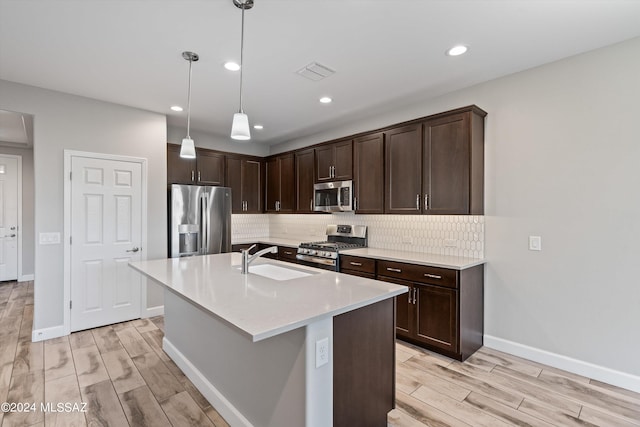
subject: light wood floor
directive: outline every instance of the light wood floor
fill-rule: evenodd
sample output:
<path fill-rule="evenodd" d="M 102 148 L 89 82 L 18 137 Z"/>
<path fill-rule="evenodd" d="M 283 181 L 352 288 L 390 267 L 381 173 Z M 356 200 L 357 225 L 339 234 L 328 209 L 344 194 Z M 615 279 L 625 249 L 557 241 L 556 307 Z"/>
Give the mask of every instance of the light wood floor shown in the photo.
<path fill-rule="evenodd" d="M 161 349 L 163 318 L 143 319 L 76 333 L 66 337 L 35 343 L 31 342 L 33 310 L 33 283 L 0 282 L 0 402 L 22 402 L 37 403 L 38 411 L 0 414 L 1 426 L 161 426 L 227 426 L 227 424 Z M 540 425 L 565 426 L 575 425 L 622 426 L 640 425 L 640 394 L 628 391 L 489 349 L 485 347 L 463 363 L 399 342 L 397 346 L 397 403 L 388 420 L 391 427 Z M 40 402 L 87 402 L 87 412 L 57 413 L 39 411 Z"/>

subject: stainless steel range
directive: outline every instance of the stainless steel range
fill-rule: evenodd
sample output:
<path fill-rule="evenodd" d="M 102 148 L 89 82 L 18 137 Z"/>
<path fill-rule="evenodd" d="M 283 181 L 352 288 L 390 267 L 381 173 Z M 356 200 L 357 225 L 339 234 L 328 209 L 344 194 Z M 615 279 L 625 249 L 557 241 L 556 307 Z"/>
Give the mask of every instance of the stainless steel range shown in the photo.
<path fill-rule="evenodd" d="M 343 250 L 363 247 L 367 247 L 367 227 L 358 225 L 328 225 L 326 231 L 327 241 L 301 243 L 298 249 L 297 258 L 301 264 L 335 271 L 339 271 L 339 252 Z"/>

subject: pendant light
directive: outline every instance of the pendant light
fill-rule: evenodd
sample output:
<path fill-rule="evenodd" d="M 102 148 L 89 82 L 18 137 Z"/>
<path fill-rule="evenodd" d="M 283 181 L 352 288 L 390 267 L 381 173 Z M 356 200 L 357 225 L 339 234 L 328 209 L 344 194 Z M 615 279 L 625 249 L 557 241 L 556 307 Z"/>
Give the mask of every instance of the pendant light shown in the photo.
<path fill-rule="evenodd" d="M 193 140 L 190 136 L 190 107 L 191 89 L 191 85 L 192 63 L 199 60 L 199 55 L 193 52 L 186 51 L 181 53 L 184 59 L 189 61 L 189 71 L 188 88 L 187 123 L 187 136 L 182 141 L 180 153 L 180 157 L 184 158 L 193 159 L 196 157 L 195 145 Z"/>
<path fill-rule="evenodd" d="M 251 9 L 254 4 L 253 0 L 233 0 L 233 4 L 242 10 L 241 41 L 240 66 L 240 96 L 239 103 L 240 105 L 239 112 L 234 114 L 233 118 L 231 134 L 231 138 L 237 140 L 248 140 L 251 138 L 250 133 L 248 117 L 243 111 L 242 102 L 243 66 L 244 27 L 244 14 L 245 10 Z"/>

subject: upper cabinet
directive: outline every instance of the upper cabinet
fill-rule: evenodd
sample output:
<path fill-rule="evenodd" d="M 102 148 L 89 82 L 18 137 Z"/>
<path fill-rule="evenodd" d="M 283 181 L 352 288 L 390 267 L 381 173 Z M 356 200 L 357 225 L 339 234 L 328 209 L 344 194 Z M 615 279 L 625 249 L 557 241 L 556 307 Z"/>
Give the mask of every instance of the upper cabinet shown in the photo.
<path fill-rule="evenodd" d="M 356 213 L 369 214 L 380 214 L 384 212 L 384 133 L 377 133 L 360 137 L 354 140 L 354 208 Z"/>
<path fill-rule="evenodd" d="M 295 167 L 296 199 L 296 212 L 301 213 L 308 213 L 313 212 L 313 200 L 314 196 L 313 192 L 314 188 L 314 149 L 295 151 Z"/>
<path fill-rule="evenodd" d="M 232 189 L 232 213 L 262 213 L 262 161 L 258 158 L 247 157 L 243 156 L 235 157 L 227 156 L 226 161 L 226 185 Z"/>
<path fill-rule="evenodd" d="M 294 157 L 293 153 L 288 153 L 282 155 L 271 157 L 267 159 L 265 167 L 266 171 L 265 201 L 265 212 L 275 212 L 290 213 L 294 211 L 295 190 L 294 169 Z"/>
<path fill-rule="evenodd" d="M 390 130 L 385 132 L 385 213 L 414 214 L 465 214 L 480 215 L 484 213 L 484 117 L 487 113 L 477 107 L 471 106 L 429 117 L 426 121 Z"/>
<path fill-rule="evenodd" d="M 196 159 L 185 159 L 180 157 L 180 145 L 167 144 L 167 180 L 168 184 L 186 184 L 209 185 L 220 186 L 224 185 L 225 169 L 225 159 L 224 154 L 210 150 L 200 148 L 196 148 Z"/>
<path fill-rule="evenodd" d="M 421 214 L 421 208 L 420 198 L 422 191 L 422 124 L 418 123 L 389 130 L 384 132 L 386 141 L 385 148 L 385 213 L 404 214 Z"/>
<path fill-rule="evenodd" d="M 426 214 L 465 214 L 480 215 L 484 213 L 484 120 L 485 112 L 476 107 L 472 107 L 455 113 L 440 115 L 426 121 L 424 127 L 423 166 L 423 209 Z"/>
<path fill-rule="evenodd" d="M 352 143 L 351 139 L 339 142 L 323 145 L 315 148 L 316 172 L 316 182 L 337 181 L 350 180 L 353 176 L 353 166 Z"/>

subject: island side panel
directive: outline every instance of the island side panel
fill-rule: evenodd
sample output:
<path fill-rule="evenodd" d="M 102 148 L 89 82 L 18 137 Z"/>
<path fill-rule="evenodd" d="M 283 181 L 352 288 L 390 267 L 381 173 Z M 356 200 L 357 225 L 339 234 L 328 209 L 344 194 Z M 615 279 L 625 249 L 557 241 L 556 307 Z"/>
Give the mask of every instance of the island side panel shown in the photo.
<path fill-rule="evenodd" d="M 305 329 L 301 328 L 255 343 L 244 334 L 167 289 L 165 295 L 165 349 L 177 364 L 231 425 L 275 426 L 303 426 L 305 422 Z"/>
<path fill-rule="evenodd" d="M 394 297 L 380 302 L 334 317 L 334 329 L 333 333 L 334 345 L 333 357 L 334 361 L 334 427 L 363 426 L 387 426 L 387 413 L 395 407 L 395 310 Z"/>

